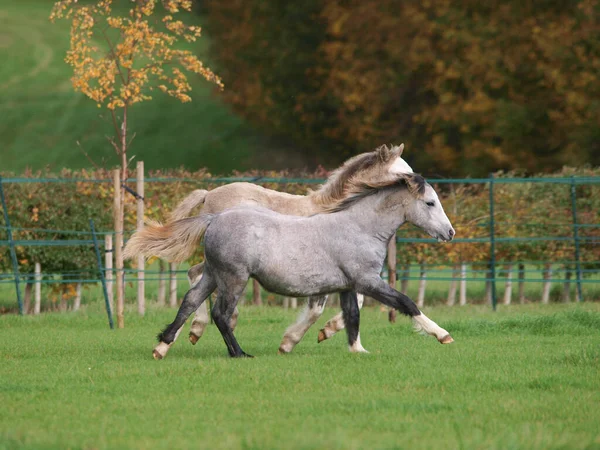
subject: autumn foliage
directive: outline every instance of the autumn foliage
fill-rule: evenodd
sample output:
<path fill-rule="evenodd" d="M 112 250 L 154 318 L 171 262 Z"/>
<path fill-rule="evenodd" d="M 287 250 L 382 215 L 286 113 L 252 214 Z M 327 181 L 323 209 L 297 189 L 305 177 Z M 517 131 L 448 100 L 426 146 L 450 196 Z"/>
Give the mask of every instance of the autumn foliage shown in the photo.
<path fill-rule="evenodd" d="M 600 68 L 600 3 L 596 0 L 524 2 L 517 0 L 498 2 L 435 0 L 431 1 L 411 0 L 311 0 L 307 2 L 265 2 L 261 0 L 205 1 L 218 70 L 229 88 L 225 95 L 238 111 L 267 130 L 292 137 L 321 161 L 338 161 L 383 142 L 405 141 L 410 148 L 422 150 L 408 157 L 411 163 L 430 174 L 486 176 L 490 171 L 519 169 L 532 173 L 558 170 L 564 165 L 579 166 L 586 163 L 600 164 L 600 85 L 597 74 Z"/>

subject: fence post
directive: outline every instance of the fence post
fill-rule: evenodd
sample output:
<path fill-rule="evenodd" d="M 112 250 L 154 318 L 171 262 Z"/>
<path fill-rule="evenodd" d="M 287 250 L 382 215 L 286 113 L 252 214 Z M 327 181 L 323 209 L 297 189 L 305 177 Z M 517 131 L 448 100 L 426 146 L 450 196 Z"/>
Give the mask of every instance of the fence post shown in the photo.
<path fill-rule="evenodd" d="M 98 269 L 103 290 L 105 301 L 105 307 L 107 312 L 109 323 L 110 328 L 114 330 L 114 326 L 111 309 L 109 302 L 107 290 L 106 285 L 106 281 L 104 275 L 104 270 L 102 266 L 102 262 L 98 245 L 94 222 L 93 220 L 90 220 L 90 226 L 92 233 L 93 241 L 98 265 Z"/>
<path fill-rule="evenodd" d="M 116 304 L 117 328 L 124 328 L 124 277 L 122 252 L 123 244 L 123 233 L 121 211 L 120 204 L 125 199 L 121 199 L 121 188 L 120 169 L 115 169 L 113 172 L 114 198 L 114 209 L 115 239 L 114 248 L 115 266 L 116 288 Z"/>
<path fill-rule="evenodd" d="M 0 198 L 2 205 L 4 218 L 6 226 L 7 237 L 8 243 L 9 241 L 10 252 L 15 280 L 15 284 L 18 306 L 20 315 L 24 315 L 22 297 L 21 299 L 19 272 L 18 264 L 15 247 L 12 235 L 12 229 L 11 227 L 3 189 L 3 181 L 0 175 Z"/>
<path fill-rule="evenodd" d="M 494 209 L 494 175 L 490 173 L 489 196 L 489 200 L 490 204 L 489 208 L 490 212 L 490 273 L 491 277 L 492 299 L 492 305 L 494 312 L 496 309 L 497 302 L 496 291 L 496 270 L 495 247 L 495 232 Z"/>
<path fill-rule="evenodd" d="M 41 266 L 39 262 L 36 262 L 34 271 L 35 275 L 34 299 L 34 315 L 40 314 L 41 308 Z"/>
<path fill-rule="evenodd" d="M 169 276 L 170 280 L 169 287 L 169 303 L 172 308 L 177 306 L 177 273 L 176 274 L 177 267 L 175 263 L 169 263 L 169 269 L 170 273 Z"/>
<path fill-rule="evenodd" d="M 137 161 L 136 186 L 136 190 L 138 195 L 137 200 L 137 230 L 140 231 L 144 225 L 144 161 Z M 138 284 L 137 289 L 138 313 L 143 316 L 145 313 L 145 283 L 144 281 L 145 259 L 143 255 L 138 255 L 137 262 L 137 271 Z"/>
<path fill-rule="evenodd" d="M 114 300 L 113 277 L 113 238 L 111 234 L 107 234 L 105 237 L 105 276 L 107 288 L 108 296 L 109 303 L 111 311 L 114 310 Z"/>
<path fill-rule="evenodd" d="M 571 196 L 571 203 L 573 226 L 573 235 L 575 247 L 576 276 L 577 288 L 577 301 L 583 301 L 582 290 L 581 272 L 580 255 L 580 245 L 578 233 L 578 228 L 579 228 L 577 216 L 576 193 L 576 186 L 575 179 L 572 175 L 571 180 L 571 186 L 570 190 Z"/>

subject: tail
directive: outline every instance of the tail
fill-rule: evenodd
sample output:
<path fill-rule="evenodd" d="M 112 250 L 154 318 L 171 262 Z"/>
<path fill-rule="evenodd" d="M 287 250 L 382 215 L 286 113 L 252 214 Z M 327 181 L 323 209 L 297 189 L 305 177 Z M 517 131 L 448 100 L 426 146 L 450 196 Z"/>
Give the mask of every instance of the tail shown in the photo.
<path fill-rule="evenodd" d="M 168 261 L 178 263 L 185 261 L 192 255 L 198 243 L 204 235 L 207 227 L 214 216 L 206 214 L 195 217 L 178 220 L 168 223 L 164 226 L 157 222 L 150 222 L 141 230 L 133 234 L 125 246 L 123 256 L 125 260 L 141 255 L 148 257 L 155 256 Z"/>
<path fill-rule="evenodd" d="M 170 214 L 169 223 L 177 220 L 183 219 L 189 216 L 193 209 L 205 202 L 205 198 L 209 191 L 201 189 L 197 189 L 190 194 L 182 201 L 179 204 L 174 211 Z"/>

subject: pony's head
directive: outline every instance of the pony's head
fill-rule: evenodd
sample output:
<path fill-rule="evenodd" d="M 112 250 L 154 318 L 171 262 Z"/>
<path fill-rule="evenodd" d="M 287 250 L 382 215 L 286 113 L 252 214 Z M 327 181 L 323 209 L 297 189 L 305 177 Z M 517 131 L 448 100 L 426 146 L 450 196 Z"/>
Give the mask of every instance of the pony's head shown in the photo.
<path fill-rule="evenodd" d="M 455 231 L 451 224 L 449 219 L 446 214 L 436 192 L 433 188 L 421 175 L 411 173 L 401 175 L 401 179 L 405 183 L 410 195 L 405 197 L 404 204 L 405 216 L 406 220 L 417 226 L 439 241 L 451 241 L 455 235 Z"/>

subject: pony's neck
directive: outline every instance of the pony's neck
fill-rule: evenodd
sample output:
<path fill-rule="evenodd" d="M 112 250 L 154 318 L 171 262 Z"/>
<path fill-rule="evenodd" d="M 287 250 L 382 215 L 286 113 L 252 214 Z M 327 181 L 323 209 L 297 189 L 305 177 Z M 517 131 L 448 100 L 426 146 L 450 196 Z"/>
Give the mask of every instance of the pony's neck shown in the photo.
<path fill-rule="evenodd" d="M 387 243 L 397 230 L 406 220 L 406 216 L 404 207 L 403 196 L 410 195 L 406 189 L 399 190 L 397 187 L 383 189 L 359 201 L 340 214 L 345 214 L 352 222 L 358 225 L 366 232 L 379 238 Z"/>

